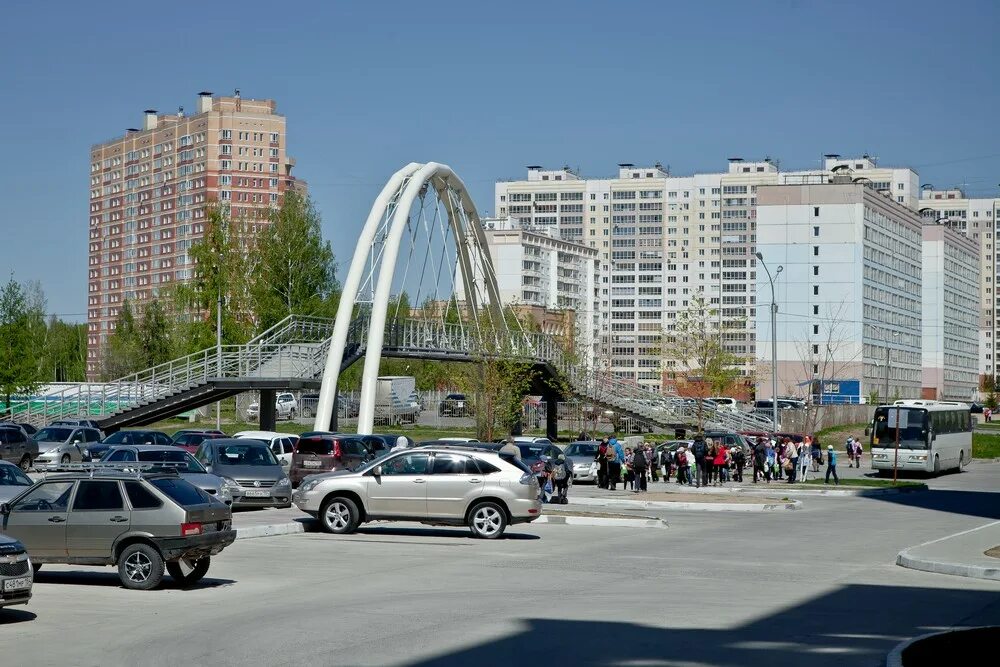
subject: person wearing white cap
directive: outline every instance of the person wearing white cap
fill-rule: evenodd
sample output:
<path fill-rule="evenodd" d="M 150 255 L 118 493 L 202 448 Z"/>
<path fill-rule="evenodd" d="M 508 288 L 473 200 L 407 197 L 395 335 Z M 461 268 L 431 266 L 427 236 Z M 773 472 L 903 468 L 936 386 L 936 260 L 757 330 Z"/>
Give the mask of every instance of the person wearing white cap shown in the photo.
<path fill-rule="evenodd" d="M 839 485 L 839 478 L 836 469 L 836 452 L 832 444 L 827 446 L 827 467 L 825 477 L 825 484 L 829 484 L 830 477 L 832 473 L 836 485 Z"/>

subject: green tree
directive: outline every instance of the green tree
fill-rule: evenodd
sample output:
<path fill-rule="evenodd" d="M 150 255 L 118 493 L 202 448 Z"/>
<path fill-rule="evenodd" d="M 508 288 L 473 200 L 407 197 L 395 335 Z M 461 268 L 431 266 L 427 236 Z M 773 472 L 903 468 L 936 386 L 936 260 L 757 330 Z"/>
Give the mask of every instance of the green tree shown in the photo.
<path fill-rule="evenodd" d="M 232 219 L 228 207 L 215 204 L 206 209 L 205 233 L 202 239 L 190 247 L 189 256 L 195 263 L 193 281 L 176 287 L 173 296 L 180 322 L 178 334 L 185 343 L 183 352 L 192 352 L 213 346 L 216 342 L 216 315 L 220 298 L 222 303 L 222 343 L 240 344 L 249 339 L 257 326 L 251 293 L 251 282 L 259 280 L 256 270 L 256 244 L 253 225 L 260 223 L 244 218 Z"/>
<path fill-rule="evenodd" d="M 291 314 L 331 316 L 335 314 L 339 295 L 339 285 L 336 279 L 336 262 L 330 243 L 323 240 L 320 225 L 320 216 L 311 199 L 290 191 L 285 196 L 281 206 L 271 212 L 270 224 L 262 229 L 257 247 L 259 262 L 252 283 L 253 307 L 261 330 L 266 329 Z"/>
<path fill-rule="evenodd" d="M 115 328 L 109 336 L 101 357 L 102 361 L 102 376 L 107 382 L 136 372 L 145 368 L 142 342 L 140 329 L 136 321 L 130 301 L 126 299 L 119 310 L 115 323 Z"/>
<path fill-rule="evenodd" d="M 138 329 L 142 358 L 145 367 L 151 367 L 168 361 L 175 357 L 171 337 L 172 324 L 159 300 L 153 300 L 145 306 Z"/>
<path fill-rule="evenodd" d="M 739 379 L 742 358 L 726 349 L 723 342 L 726 331 L 743 331 L 742 322 L 725 322 L 720 325 L 717 309 L 709 305 L 700 292 L 691 299 L 687 310 L 680 312 L 675 323 L 664 332 L 661 355 L 665 362 L 668 375 L 676 382 L 679 394 L 697 399 L 697 419 L 699 432 L 704 429 L 704 399 L 714 396 L 725 395 Z"/>
<path fill-rule="evenodd" d="M 52 315 L 48 322 L 44 348 L 41 361 L 41 377 L 47 381 L 58 382 L 80 382 L 86 380 L 87 336 L 87 325 L 68 323 Z"/>
<path fill-rule="evenodd" d="M 41 341 L 34 330 L 33 315 L 29 307 L 28 296 L 22 286 L 11 277 L 7 284 L 0 291 L 0 392 L 3 396 L 5 409 L 9 407 L 13 396 L 29 394 L 36 390 L 41 380 L 39 365 Z"/>

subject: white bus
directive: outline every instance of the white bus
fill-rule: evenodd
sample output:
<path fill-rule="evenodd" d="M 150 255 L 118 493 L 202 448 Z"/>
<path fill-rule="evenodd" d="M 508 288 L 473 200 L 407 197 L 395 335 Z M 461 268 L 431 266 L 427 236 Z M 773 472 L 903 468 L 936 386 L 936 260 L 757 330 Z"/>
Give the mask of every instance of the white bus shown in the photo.
<path fill-rule="evenodd" d="M 971 458 L 973 427 L 969 404 L 927 400 L 900 400 L 891 405 L 883 405 L 876 408 L 871 429 L 870 450 L 873 468 L 886 477 L 896 466 L 898 471 L 918 471 L 936 474 L 949 469 L 961 469 Z M 897 424 L 899 433 L 898 464 L 896 450 Z"/>

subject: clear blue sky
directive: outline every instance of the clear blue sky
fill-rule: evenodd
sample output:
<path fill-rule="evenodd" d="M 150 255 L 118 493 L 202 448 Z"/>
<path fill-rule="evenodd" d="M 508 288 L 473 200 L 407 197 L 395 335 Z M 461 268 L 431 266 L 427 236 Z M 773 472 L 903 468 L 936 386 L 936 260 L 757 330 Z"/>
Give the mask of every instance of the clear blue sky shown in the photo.
<path fill-rule="evenodd" d="M 199 90 L 275 98 L 288 120 L 290 152 L 297 160 L 296 174 L 308 181 L 343 270 L 371 201 L 390 173 L 411 160 L 449 163 L 466 180 L 481 211 L 491 210 L 494 179 L 524 176 L 524 164 L 579 166 L 586 176 L 610 175 L 619 161 L 669 164 L 677 174 L 722 170 L 727 156 L 778 157 L 786 169 L 814 167 L 823 152 L 878 155 L 883 163 L 916 166 L 923 181 L 940 187 L 963 183 L 977 196 L 997 195 L 1000 178 L 1000 36 L 1000 2 L 985 1 L 687 2 L 285 2 L 28 2 L 7 0 L 0 29 L 0 113 L 5 159 L 0 161 L 5 268 L 19 280 L 42 280 L 51 311 L 83 320 L 86 300 L 89 146 L 140 124 L 142 109 L 192 109 Z"/>

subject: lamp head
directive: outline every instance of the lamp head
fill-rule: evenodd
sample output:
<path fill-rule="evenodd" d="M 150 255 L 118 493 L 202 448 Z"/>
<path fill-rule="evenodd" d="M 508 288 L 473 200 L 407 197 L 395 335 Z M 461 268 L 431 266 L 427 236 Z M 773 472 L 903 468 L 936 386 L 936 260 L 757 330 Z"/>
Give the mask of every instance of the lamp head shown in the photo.
<path fill-rule="evenodd" d="M 757 259 L 762 261 L 763 259 L 762 253 L 758 251 L 758 252 L 755 253 L 755 255 Z"/>
<path fill-rule="evenodd" d="M 783 265 L 779 265 L 776 270 L 776 275 L 781 273 L 783 269 Z"/>

